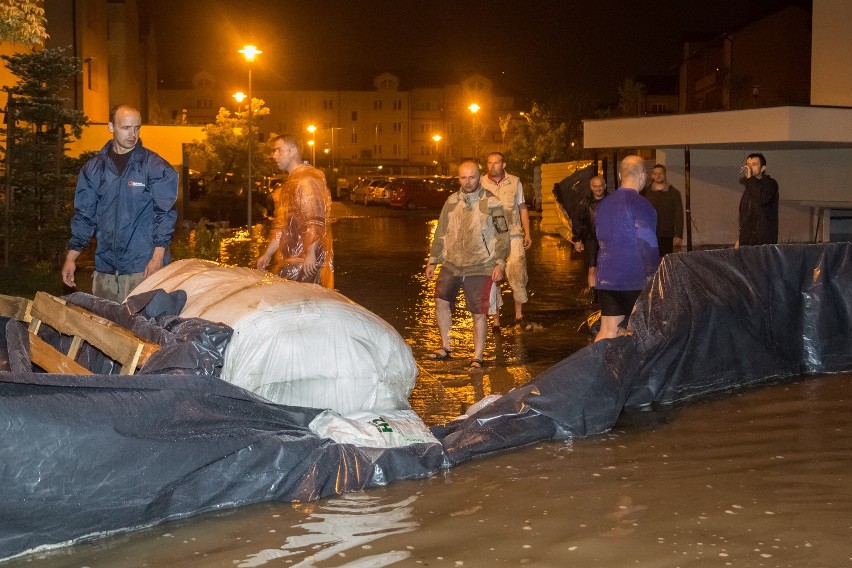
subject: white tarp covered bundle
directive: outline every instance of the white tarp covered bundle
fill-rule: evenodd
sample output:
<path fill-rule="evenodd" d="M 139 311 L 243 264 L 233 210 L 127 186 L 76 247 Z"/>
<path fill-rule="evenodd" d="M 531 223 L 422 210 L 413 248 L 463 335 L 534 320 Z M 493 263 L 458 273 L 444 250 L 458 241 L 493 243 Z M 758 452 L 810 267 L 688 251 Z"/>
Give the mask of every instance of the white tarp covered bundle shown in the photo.
<path fill-rule="evenodd" d="M 295 283 L 254 269 L 222 266 L 208 261 L 188 258 L 168 265 L 143 282 L 132 295 L 160 288 L 168 292 L 181 289 L 187 293 L 187 301 L 181 317 L 196 317 L 227 324 L 235 330 L 227 349 L 221 378 L 280 404 L 332 409 L 343 415 L 355 412 L 409 408 L 407 400 L 414 385 L 417 371 L 411 350 L 396 330 L 379 317 L 338 293 L 314 284 Z"/>

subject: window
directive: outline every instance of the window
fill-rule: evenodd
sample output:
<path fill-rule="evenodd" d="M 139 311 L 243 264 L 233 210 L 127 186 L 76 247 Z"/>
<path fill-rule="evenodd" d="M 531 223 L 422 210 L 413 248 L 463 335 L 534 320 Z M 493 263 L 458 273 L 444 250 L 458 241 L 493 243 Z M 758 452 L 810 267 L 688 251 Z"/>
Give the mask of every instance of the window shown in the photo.
<path fill-rule="evenodd" d="M 351 114 L 351 120 L 354 122 L 358 120 L 358 111 L 352 111 Z"/>
<path fill-rule="evenodd" d="M 426 156 L 431 156 L 433 151 L 433 147 L 429 145 L 421 145 L 420 148 L 420 154 Z"/>
<path fill-rule="evenodd" d="M 402 132 L 402 123 L 400 122 L 394 122 L 393 125 L 393 131 L 396 133 Z"/>
<path fill-rule="evenodd" d="M 446 127 L 447 133 L 451 134 L 455 134 L 456 132 L 456 125 L 453 123 L 447 123 Z"/>
<path fill-rule="evenodd" d="M 352 132 L 351 135 L 351 142 L 353 143 L 357 143 L 358 141 L 358 136 L 356 132 Z"/>
<path fill-rule="evenodd" d="M 382 155 L 382 145 L 374 145 L 374 154 L 380 156 Z"/>
<path fill-rule="evenodd" d="M 380 133 L 383 131 L 382 127 L 382 123 L 376 123 L 376 125 L 375 130 L 376 128 L 376 133 Z"/>
<path fill-rule="evenodd" d="M 393 155 L 397 156 L 401 154 L 401 146 L 398 144 L 393 144 Z"/>
<path fill-rule="evenodd" d="M 375 99 L 374 102 L 374 110 L 382 110 L 382 100 L 380 99 Z"/>
<path fill-rule="evenodd" d="M 393 102 L 393 109 L 396 110 L 401 110 L 402 108 L 402 100 L 400 99 L 395 99 Z"/>
<path fill-rule="evenodd" d="M 322 104 L 322 108 L 325 110 L 333 110 L 334 106 L 334 102 L 333 99 L 323 99 Z"/>

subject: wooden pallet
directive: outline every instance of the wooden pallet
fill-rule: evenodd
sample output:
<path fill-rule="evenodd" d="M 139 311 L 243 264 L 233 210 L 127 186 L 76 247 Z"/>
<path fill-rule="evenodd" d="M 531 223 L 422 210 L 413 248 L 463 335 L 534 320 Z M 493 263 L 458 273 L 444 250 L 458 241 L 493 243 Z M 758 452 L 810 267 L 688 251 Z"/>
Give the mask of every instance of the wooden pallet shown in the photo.
<path fill-rule="evenodd" d="M 81 307 L 68 303 L 63 299 L 38 291 L 33 301 L 0 295 L 0 314 L 29 323 L 31 361 L 49 373 L 76 374 L 93 374 L 75 360 L 84 342 L 90 344 L 121 365 L 120 375 L 130 375 L 161 347 L 156 344 L 143 340 L 128 330 Z M 43 322 L 62 334 L 73 336 L 67 353 L 63 353 L 44 341 L 37 334 Z"/>

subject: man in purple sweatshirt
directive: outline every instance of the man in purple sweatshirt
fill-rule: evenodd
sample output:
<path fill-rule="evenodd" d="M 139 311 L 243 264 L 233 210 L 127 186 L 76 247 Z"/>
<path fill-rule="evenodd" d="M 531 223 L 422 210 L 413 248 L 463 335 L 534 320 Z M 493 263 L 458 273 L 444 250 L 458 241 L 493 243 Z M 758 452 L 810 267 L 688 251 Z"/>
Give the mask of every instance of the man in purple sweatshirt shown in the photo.
<path fill-rule="evenodd" d="M 597 284 L 598 297 L 601 308 L 601 325 L 595 341 L 615 337 L 619 326 L 632 311 L 635 302 L 648 280 L 656 271 L 659 260 L 658 244 L 656 234 L 656 211 L 649 201 L 639 194 L 645 183 L 647 177 L 644 160 L 637 155 L 624 157 L 620 165 L 619 172 L 620 187 L 599 204 L 596 210 L 596 233 L 600 249 L 598 255 Z"/>

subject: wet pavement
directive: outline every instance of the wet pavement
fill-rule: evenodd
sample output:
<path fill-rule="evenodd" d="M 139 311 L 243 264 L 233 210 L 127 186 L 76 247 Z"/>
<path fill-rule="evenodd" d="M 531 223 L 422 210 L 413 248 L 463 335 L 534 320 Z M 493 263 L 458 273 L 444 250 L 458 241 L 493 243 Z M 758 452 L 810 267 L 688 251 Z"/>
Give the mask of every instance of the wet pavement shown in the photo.
<path fill-rule="evenodd" d="M 848 465 L 852 451 L 852 374 L 805 379 L 711 398 L 659 411 L 626 413 L 609 434 L 572 441 L 546 442 L 468 462 L 425 480 L 396 482 L 387 487 L 309 503 L 269 503 L 206 515 L 9 562 L 7 566 L 96 567 L 179 566 L 193 567 L 316 566 L 534 566 L 759 567 L 852 566 L 852 474 Z M 487 369 L 482 375 L 467 375 L 472 320 L 459 309 L 454 319 L 454 358 L 447 362 L 428 361 L 425 355 L 437 346 L 431 284 L 422 276 L 435 212 L 396 212 L 335 203 L 336 288 L 391 323 L 411 345 L 421 370 L 410 404 L 428 424 L 445 423 L 487 394 L 507 392 L 592 341 L 589 333 L 577 330 L 591 310 L 579 295 L 586 282 L 581 261 L 562 238 L 534 233 L 534 244 L 528 255 L 531 297 L 526 314 L 537 324 L 532 332 L 506 326 L 499 336 L 489 335 L 486 351 Z M 226 244 L 232 262 L 252 255 L 250 240 Z M 511 299 L 506 293 L 502 320 L 511 323 Z"/>

